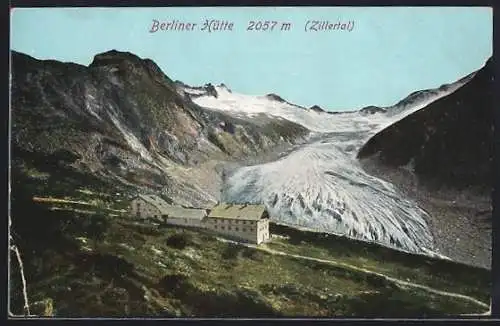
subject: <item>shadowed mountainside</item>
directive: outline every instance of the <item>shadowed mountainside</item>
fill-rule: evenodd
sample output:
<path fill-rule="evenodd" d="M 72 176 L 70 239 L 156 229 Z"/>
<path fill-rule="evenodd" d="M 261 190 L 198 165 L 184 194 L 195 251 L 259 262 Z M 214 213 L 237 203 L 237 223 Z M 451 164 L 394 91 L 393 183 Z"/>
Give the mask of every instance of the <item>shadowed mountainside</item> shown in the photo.
<path fill-rule="evenodd" d="M 359 151 L 358 157 L 366 171 L 393 183 L 411 198 L 415 199 L 432 217 L 429 222 L 437 246 L 442 253 L 456 260 L 486 267 L 491 266 L 491 233 L 492 223 L 491 190 L 493 186 L 493 142 L 494 138 L 493 73 L 491 58 L 483 67 L 475 73 L 470 81 L 450 95 L 441 98 L 374 135 Z"/>
<path fill-rule="evenodd" d="M 394 167 L 409 165 L 422 182 L 436 186 L 448 186 L 461 189 L 474 186 L 491 190 L 492 172 L 493 112 L 493 76 L 491 60 L 470 81 L 452 94 L 438 100 L 378 133 L 367 142 L 358 153 L 358 157 L 362 159 L 376 154 L 380 163 Z"/>

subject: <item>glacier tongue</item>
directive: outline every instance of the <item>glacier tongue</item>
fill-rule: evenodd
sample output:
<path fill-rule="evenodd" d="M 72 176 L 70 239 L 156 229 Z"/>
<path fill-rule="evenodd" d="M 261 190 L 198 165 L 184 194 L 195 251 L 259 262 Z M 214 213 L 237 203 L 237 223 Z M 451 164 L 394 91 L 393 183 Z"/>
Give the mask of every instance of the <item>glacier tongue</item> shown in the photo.
<path fill-rule="evenodd" d="M 463 82 L 443 90 L 430 92 L 424 99 L 387 108 L 387 112 L 366 115 L 359 111 L 346 112 L 333 114 L 311 110 L 266 96 L 253 96 L 234 93 L 223 87 L 214 87 L 212 93 L 184 88 L 183 92 L 193 96 L 193 101 L 203 107 L 245 117 L 254 117 L 262 114 L 279 119 L 287 119 L 311 130 L 310 142 L 283 155 L 281 159 L 270 163 L 243 167 L 232 172 L 226 179 L 222 196 L 223 201 L 235 203 L 264 203 L 275 221 L 320 231 L 334 233 L 368 241 L 373 241 L 402 250 L 427 254 L 433 247 L 433 240 L 426 223 L 426 213 L 389 183 L 369 175 L 361 168 L 355 156 L 360 147 L 372 136 L 386 127 L 416 111 L 423 109 L 431 102 L 456 90 Z"/>
<path fill-rule="evenodd" d="M 338 141 L 337 137 L 332 137 L 306 145 L 274 162 L 240 168 L 228 177 L 223 200 L 236 203 L 265 203 L 273 219 L 285 223 L 381 243 L 385 245 L 413 252 L 422 252 L 422 248 L 432 248 L 432 237 L 427 227 L 424 217 L 425 213 L 413 202 L 407 199 L 390 184 L 365 173 L 351 154 L 345 152 L 343 148 L 336 145 Z"/>

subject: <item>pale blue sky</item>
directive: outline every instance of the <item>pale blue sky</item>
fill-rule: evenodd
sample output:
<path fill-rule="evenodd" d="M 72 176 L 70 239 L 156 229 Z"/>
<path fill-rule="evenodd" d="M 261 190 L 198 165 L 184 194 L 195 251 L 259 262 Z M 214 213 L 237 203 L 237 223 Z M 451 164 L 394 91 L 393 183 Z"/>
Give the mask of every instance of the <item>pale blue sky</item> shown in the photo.
<path fill-rule="evenodd" d="M 194 85 L 226 83 L 233 91 L 254 95 L 261 95 L 273 92 L 292 102 L 306 106 L 317 104 L 329 110 L 351 110 L 369 105 L 390 106 L 415 90 L 437 87 L 444 83 L 455 81 L 481 67 L 492 54 L 492 9 L 477 7 L 418 7 L 414 8 L 400 7 L 335 7 L 315 8 L 311 7 L 197 8 L 54 8 L 16 9 L 11 12 L 11 48 L 39 59 L 55 59 L 88 65 L 96 54 L 113 49 L 131 52 L 141 57 L 153 59 L 170 78 Z M 164 21 L 176 20 L 201 24 L 207 19 L 220 19 L 234 22 L 233 32 L 171 31 L 149 32 L 153 19 Z M 354 21 L 354 28 L 351 32 L 339 31 L 305 32 L 304 27 L 307 20 Z M 270 20 L 293 23 L 290 31 L 254 32 L 245 31 L 249 20 Z"/>

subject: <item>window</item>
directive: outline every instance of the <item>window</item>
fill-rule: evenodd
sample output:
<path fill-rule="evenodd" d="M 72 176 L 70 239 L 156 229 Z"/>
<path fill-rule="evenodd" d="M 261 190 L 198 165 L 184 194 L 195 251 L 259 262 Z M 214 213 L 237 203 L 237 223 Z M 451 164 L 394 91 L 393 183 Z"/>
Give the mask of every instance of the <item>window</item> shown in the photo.
<path fill-rule="evenodd" d="M 243 224 L 246 224 L 246 221 L 242 221 Z"/>
<path fill-rule="evenodd" d="M 246 228 L 243 228 L 242 231 L 245 232 L 246 232 Z"/>
<path fill-rule="evenodd" d="M 141 209 L 140 202 L 137 202 L 136 205 L 137 209 L 136 213 L 137 217 L 140 217 L 140 211 Z"/>
<path fill-rule="evenodd" d="M 225 227 L 223 226 L 220 227 L 222 228 L 220 229 L 225 230 Z"/>
<path fill-rule="evenodd" d="M 214 229 L 217 229 L 217 225 L 216 226 L 215 224 Z"/>
<path fill-rule="evenodd" d="M 228 230 L 231 230 L 231 228 L 232 227 L 228 226 Z"/>
<path fill-rule="evenodd" d="M 239 232 L 239 228 L 237 227 L 234 229 Z"/>

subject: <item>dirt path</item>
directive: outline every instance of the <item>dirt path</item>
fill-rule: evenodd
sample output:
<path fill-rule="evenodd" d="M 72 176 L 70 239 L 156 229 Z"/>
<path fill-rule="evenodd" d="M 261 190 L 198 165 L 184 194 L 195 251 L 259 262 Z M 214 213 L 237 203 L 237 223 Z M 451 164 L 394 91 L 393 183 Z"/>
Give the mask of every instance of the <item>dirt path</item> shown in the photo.
<path fill-rule="evenodd" d="M 394 283 L 401 287 L 414 288 L 420 289 L 434 294 L 461 299 L 474 303 L 486 309 L 490 309 L 490 304 L 487 304 L 475 298 L 466 295 L 438 290 L 427 286 L 406 281 L 389 276 L 353 265 L 333 260 L 329 260 L 311 257 L 288 253 L 268 248 L 265 244 L 257 245 L 236 242 L 231 240 L 219 239 L 225 242 L 230 242 L 235 243 L 259 250 L 267 252 L 274 255 L 288 256 L 294 258 L 318 262 L 344 268 L 350 270 L 362 272 L 368 274 L 377 276 Z"/>
<path fill-rule="evenodd" d="M 80 201 L 69 200 L 57 198 L 47 197 L 42 197 L 34 196 L 33 199 L 34 202 L 47 203 L 62 203 L 73 204 L 89 206 L 96 206 L 88 202 Z"/>
<path fill-rule="evenodd" d="M 34 196 L 33 199 L 34 202 L 43 203 L 53 203 L 77 205 L 95 207 L 97 208 L 98 206 L 97 204 L 83 201 L 79 201 L 63 199 L 58 198 Z M 125 210 L 120 210 L 109 208 L 102 208 L 102 209 L 113 212 L 124 213 L 127 211 Z"/>

